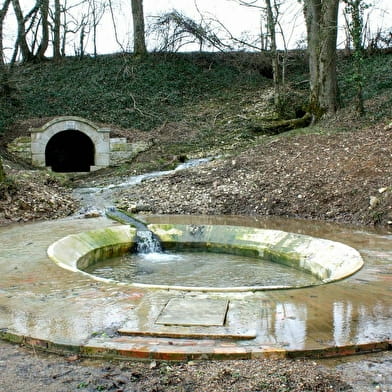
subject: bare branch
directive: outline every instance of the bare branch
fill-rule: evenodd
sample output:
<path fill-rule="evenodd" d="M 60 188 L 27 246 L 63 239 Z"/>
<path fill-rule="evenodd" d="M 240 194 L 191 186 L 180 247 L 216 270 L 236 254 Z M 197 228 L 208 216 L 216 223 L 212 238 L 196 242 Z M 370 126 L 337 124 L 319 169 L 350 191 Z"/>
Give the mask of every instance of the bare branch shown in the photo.
<path fill-rule="evenodd" d="M 259 46 L 254 45 L 241 39 L 234 36 L 233 35 L 227 27 L 220 21 L 216 19 L 214 19 L 214 23 L 215 21 L 228 35 L 230 40 L 231 40 L 234 42 L 238 43 L 247 47 L 253 49 L 260 51 L 261 51 L 261 47 Z"/>
<path fill-rule="evenodd" d="M 108 3 L 110 11 L 112 21 L 113 25 L 114 33 L 116 42 L 119 46 L 124 54 L 126 51 L 119 39 L 118 36 L 117 28 L 115 18 L 112 4 L 112 0 L 109 0 Z"/>
<path fill-rule="evenodd" d="M 221 51 L 225 49 L 232 49 L 230 45 L 225 44 L 217 35 L 213 30 L 209 24 L 205 23 L 205 20 L 199 23 L 188 17 L 176 10 L 172 11 L 159 16 L 155 17 L 156 21 L 150 25 L 150 32 L 156 34 L 160 40 L 163 40 L 163 44 L 160 50 L 170 50 L 175 51 L 179 49 L 177 45 L 184 46 L 183 39 L 193 43 L 198 42 L 200 50 L 203 44 L 207 44 Z"/>

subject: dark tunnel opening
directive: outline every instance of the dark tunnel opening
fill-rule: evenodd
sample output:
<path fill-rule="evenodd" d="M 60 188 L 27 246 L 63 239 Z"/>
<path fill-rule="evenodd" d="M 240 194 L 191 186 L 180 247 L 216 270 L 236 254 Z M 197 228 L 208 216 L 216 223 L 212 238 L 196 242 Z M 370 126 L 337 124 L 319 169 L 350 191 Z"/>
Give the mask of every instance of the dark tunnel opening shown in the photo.
<path fill-rule="evenodd" d="M 74 130 L 67 130 L 58 133 L 51 138 L 47 144 L 45 152 L 45 156 L 46 166 L 50 166 L 54 172 L 90 172 L 90 166 L 94 166 L 94 159 L 95 149 L 92 140 L 82 132 Z"/>

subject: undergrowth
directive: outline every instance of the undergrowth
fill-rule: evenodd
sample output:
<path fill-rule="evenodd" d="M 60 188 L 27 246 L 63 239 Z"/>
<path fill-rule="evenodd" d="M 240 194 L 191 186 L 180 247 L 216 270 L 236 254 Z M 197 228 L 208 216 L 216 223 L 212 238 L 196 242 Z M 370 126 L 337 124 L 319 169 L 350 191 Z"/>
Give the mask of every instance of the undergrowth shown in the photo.
<path fill-rule="evenodd" d="M 265 53 L 153 53 L 141 60 L 126 54 L 108 55 L 91 58 L 67 58 L 58 63 L 49 61 L 38 64 L 16 66 L 12 76 L 15 98 L 0 97 L 0 135 L 19 120 L 46 117 L 71 115 L 84 117 L 92 121 L 124 128 L 150 131 L 169 123 L 184 123 L 184 131 L 198 129 L 197 141 L 186 135 L 180 140 L 170 140 L 172 144 L 181 144 L 184 151 L 193 150 L 196 143 L 201 148 L 220 143 L 244 142 L 255 137 L 246 125 L 250 118 L 257 119 L 264 111 L 263 102 L 272 86 L 270 61 Z M 365 117 L 373 121 L 388 118 L 392 104 L 392 54 L 378 53 L 364 57 L 365 84 L 364 89 L 365 100 L 372 101 L 377 110 L 369 110 Z M 293 51 L 289 58 L 287 79 L 290 86 L 289 94 L 294 93 L 292 100 L 298 101 L 296 94 L 306 98 L 308 81 L 306 58 L 303 52 Z M 352 61 L 350 57 L 339 56 L 338 67 L 339 86 L 343 108 L 351 105 L 355 92 L 351 73 Z"/>
<path fill-rule="evenodd" d="M 370 116 L 374 119 L 379 120 L 390 114 L 390 109 L 392 105 L 392 53 L 375 52 L 375 53 L 365 55 L 363 61 L 363 71 L 364 81 L 363 92 L 365 101 L 372 100 L 379 101 L 377 112 L 367 113 L 365 115 Z M 342 57 L 338 63 L 338 74 L 340 95 L 343 107 L 350 105 L 355 95 L 355 85 L 352 62 L 352 58 L 348 57 Z"/>
<path fill-rule="evenodd" d="M 81 116 L 97 122 L 110 123 L 127 128 L 136 128 L 142 130 L 151 130 L 166 121 L 180 121 L 186 114 L 183 109 L 211 98 L 229 99 L 230 95 L 243 89 L 258 89 L 266 83 L 266 79 L 255 65 L 244 71 L 246 64 L 241 64 L 240 57 L 237 64 L 233 61 L 225 61 L 214 54 L 152 54 L 142 61 L 127 55 L 104 56 L 80 60 L 76 58 L 68 58 L 60 63 L 47 62 L 36 65 L 25 65 L 17 68 L 15 77 L 20 99 L 18 111 L 13 112 L 14 117 L 25 118 L 71 115 Z M 0 116 L 3 124 L 9 123 L 7 116 L 11 109 L 4 106 Z"/>

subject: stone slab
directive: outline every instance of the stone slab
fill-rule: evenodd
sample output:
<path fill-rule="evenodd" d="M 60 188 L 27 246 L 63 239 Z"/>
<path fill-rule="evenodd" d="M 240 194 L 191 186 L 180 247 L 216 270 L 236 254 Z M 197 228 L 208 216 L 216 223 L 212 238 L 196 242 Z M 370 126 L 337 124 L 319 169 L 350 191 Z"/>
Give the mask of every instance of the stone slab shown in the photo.
<path fill-rule="evenodd" d="M 147 294 L 135 309 L 128 316 L 128 321 L 117 331 L 122 335 L 143 336 L 177 338 L 201 338 L 247 340 L 256 338 L 256 329 L 260 323 L 262 302 L 259 299 L 255 301 L 251 300 L 220 298 L 211 298 L 209 299 L 228 302 L 228 306 L 226 316 L 223 325 L 184 325 L 184 320 L 176 320 L 181 324 L 160 324 L 156 323 L 168 303 L 174 298 L 173 293 L 160 291 L 159 292 Z M 205 305 L 207 296 L 195 296 L 183 297 L 177 297 L 182 300 L 185 298 L 191 302 L 196 300 Z M 181 316 L 178 312 L 177 317 Z"/>
<path fill-rule="evenodd" d="M 229 301 L 225 299 L 197 298 L 172 298 L 165 306 L 155 322 L 156 324 L 165 325 L 201 326 L 223 326 L 224 324 L 228 307 Z"/>
<path fill-rule="evenodd" d="M 135 337 L 139 336 L 144 337 L 165 338 L 184 339 L 182 338 L 191 339 L 209 339 L 242 340 L 251 340 L 256 338 L 256 333 L 255 329 L 249 331 L 247 330 L 238 332 L 238 331 L 232 333 L 226 330 L 217 330 L 215 325 L 215 329 L 208 329 L 207 327 L 199 326 L 199 329 L 195 330 L 190 328 L 196 326 L 177 326 L 176 324 L 177 329 L 165 330 L 153 330 L 155 331 L 148 330 L 131 330 L 124 328 L 118 330 L 120 335 L 127 335 Z"/>

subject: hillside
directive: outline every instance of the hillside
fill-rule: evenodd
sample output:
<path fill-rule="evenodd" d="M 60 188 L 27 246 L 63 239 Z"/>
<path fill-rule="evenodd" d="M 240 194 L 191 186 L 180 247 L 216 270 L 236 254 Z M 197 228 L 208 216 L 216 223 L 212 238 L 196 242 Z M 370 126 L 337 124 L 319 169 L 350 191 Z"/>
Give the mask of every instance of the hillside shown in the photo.
<path fill-rule="evenodd" d="M 76 115 L 111 127 L 113 136 L 153 140 L 152 147 L 132 161 L 72 181 L 79 186 L 101 183 L 138 173 L 169 168 L 186 158 L 201 156 L 222 156 L 218 160 L 190 175 L 175 174 L 172 178 L 159 180 L 159 185 L 147 183 L 118 196 L 120 206 L 125 209 L 149 198 L 149 212 L 172 213 L 243 214 L 277 215 L 365 224 L 385 224 L 392 219 L 390 212 L 390 153 L 392 145 L 389 139 L 392 102 L 392 55 L 379 53 L 368 56 L 364 64 L 366 116 L 358 118 L 351 108 L 354 93 L 350 58 L 340 55 L 338 68 L 342 107 L 335 118 L 326 120 L 318 126 L 295 130 L 278 135 L 264 134 L 265 125 L 278 118 L 272 107 L 272 82 L 269 61 L 264 55 L 244 53 L 215 54 L 211 53 L 183 54 L 152 54 L 143 60 L 124 55 L 106 56 L 83 59 L 69 58 L 57 64 L 51 62 L 18 66 L 14 73 L 12 84 L 14 88 L 12 99 L 2 100 L 0 116 L 1 130 L 0 152 L 7 160 L 6 170 L 13 173 L 14 185 L 8 192 L 2 192 L 3 221 L 48 218 L 54 208 L 59 216 L 68 214 L 78 206 L 67 195 L 63 177 L 36 175 L 36 171 L 24 172 L 22 177 L 15 164 L 21 164 L 6 149 L 6 145 L 17 136 L 28 134 L 29 127 L 43 124 L 55 116 Z M 289 55 L 284 117 L 289 118 L 301 115 L 306 108 L 307 87 L 306 56 L 301 52 L 294 52 Z M 48 193 L 60 192 L 48 205 L 42 197 L 38 209 L 34 199 L 42 190 Z M 210 203 L 202 202 L 203 198 L 188 198 L 190 193 L 209 196 Z"/>

